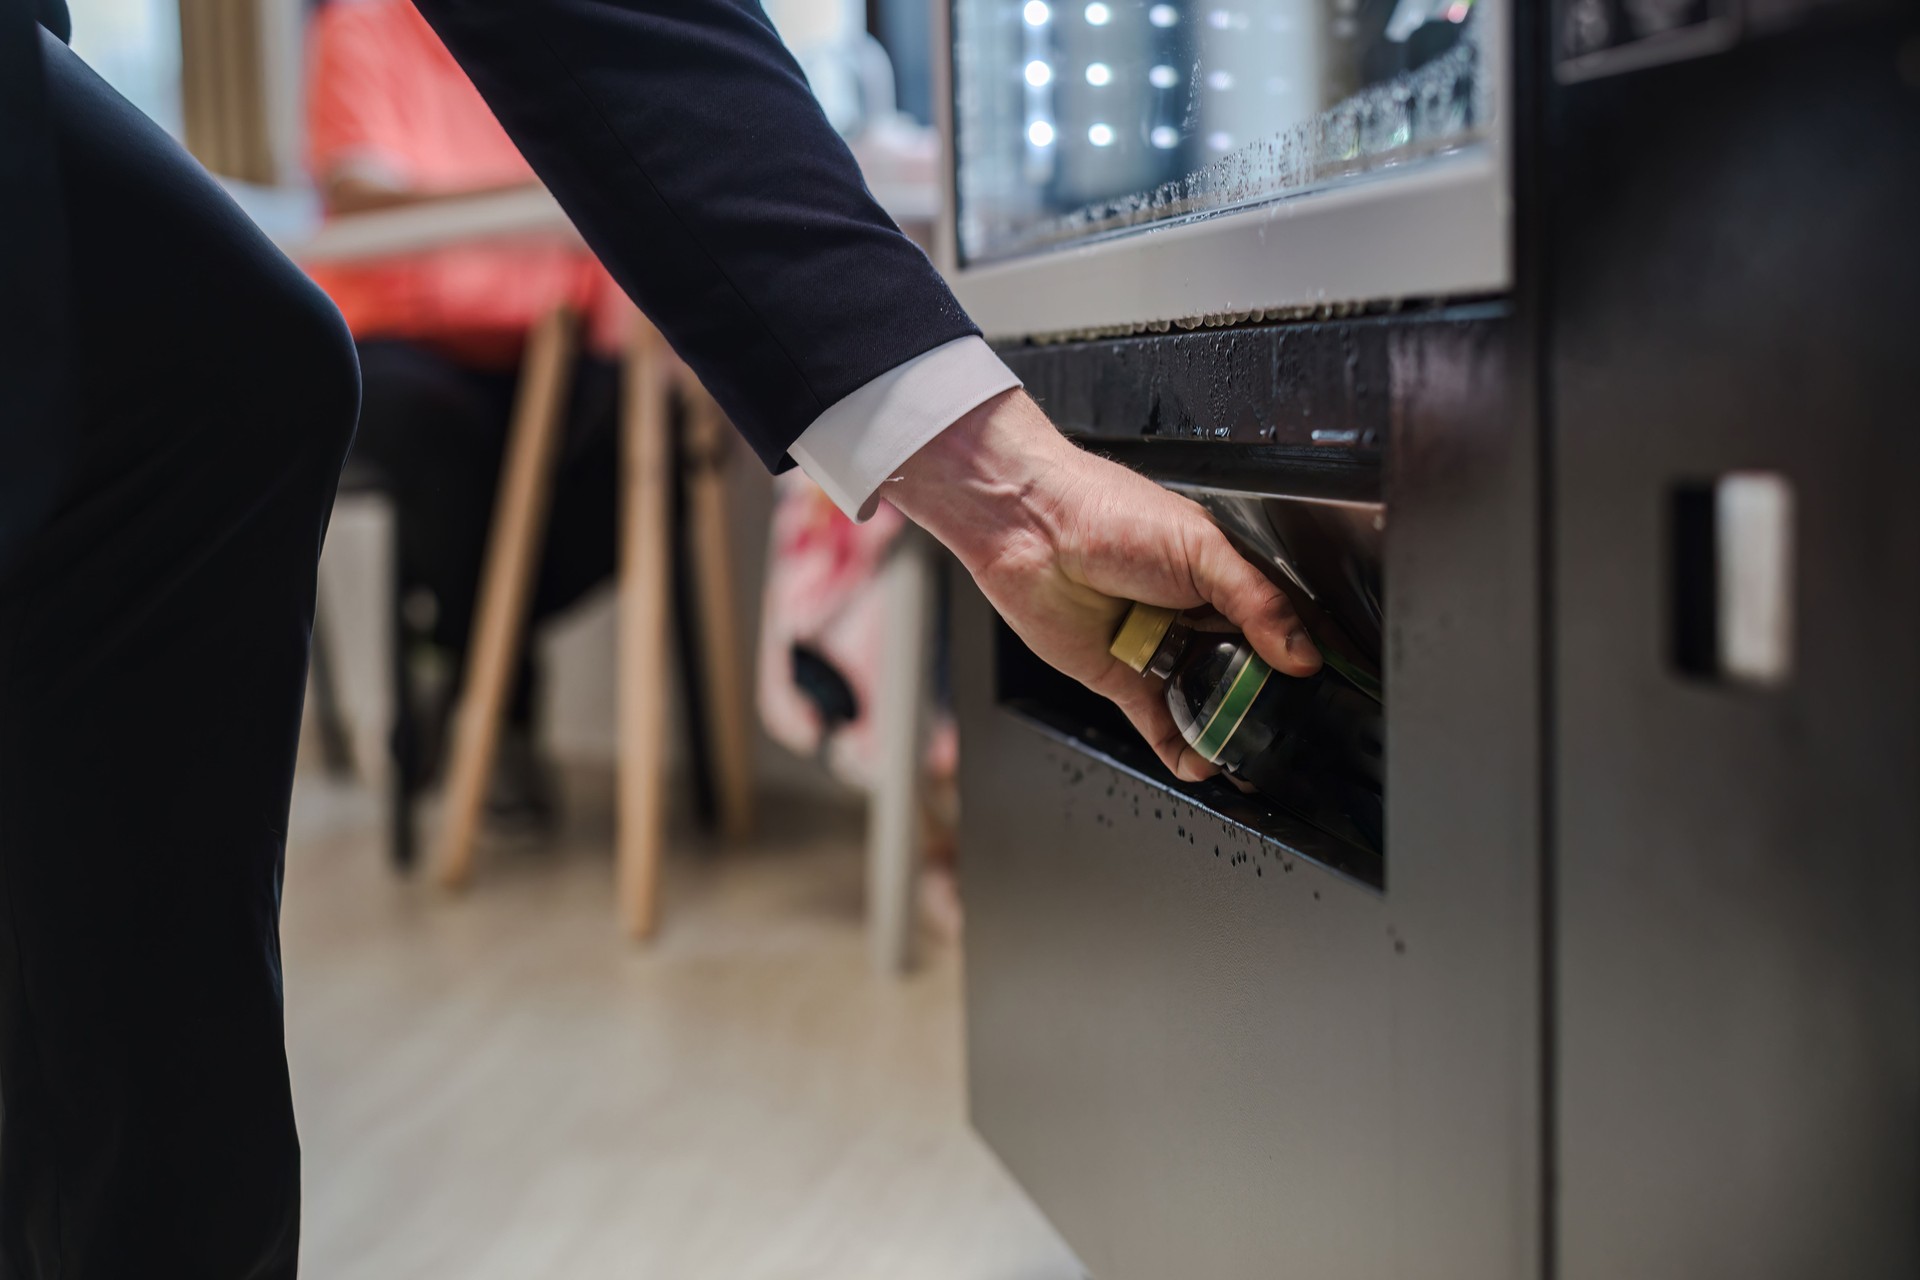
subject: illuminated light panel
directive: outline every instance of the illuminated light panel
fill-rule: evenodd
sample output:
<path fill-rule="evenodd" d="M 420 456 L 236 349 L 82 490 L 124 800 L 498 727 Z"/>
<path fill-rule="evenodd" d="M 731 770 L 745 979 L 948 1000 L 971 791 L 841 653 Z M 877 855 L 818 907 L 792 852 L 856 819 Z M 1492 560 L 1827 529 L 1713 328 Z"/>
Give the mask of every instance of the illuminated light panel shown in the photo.
<path fill-rule="evenodd" d="M 1052 144 L 1055 138 L 1055 131 L 1052 125 L 1044 120 L 1035 120 L 1029 124 L 1026 133 L 1029 143 L 1035 147 L 1046 147 Z"/>
<path fill-rule="evenodd" d="M 1179 73 L 1175 68 L 1169 65 L 1161 64 L 1151 68 L 1148 74 L 1149 83 L 1154 87 L 1160 89 L 1170 89 L 1179 82 Z"/>
<path fill-rule="evenodd" d="M 1231 135 L 1224 131 L 1217 131 L 1210 134 L 1208 138 L 1208 144 L 1210 148 L 1216 151 L 1224 152 L 1233 149 L 1233 140 Z"/>
<path fill-rule="evenodd" d="M 1108 5 L 1100 0 L 1096 0 L 1085 7 L 1084 16 L 1087 23 L 1096 26 L 1104 26 L 1110 21 L 1112 14 Z"/>
<path fill-rule="evenodd" d="M 1150 134 L 1150 140 L 1153 146 L 1160 149 L 1172 149 L 1180 143 L 1180 132 L 1175 128 L 1168 125 L 1161 125 L 1153 128 Z"/>
<path fill-rule="evenodd" d="M 1027 25 L 1034 27 L 1040 27 L 1048 23 L 1052 15 L 1050 7 L 1042 0 L 1028 0 L 1022 9 L 1023 18 Z"/>
<path fill-rule="evenodd" d="M 1208 84 L 1211 89 L 1218 91 L 1227 91 L 1233 87 L 1234 79 L 1231 73 L 1225 70 L 1216 70 L 1208 74 Z"/>
<path fill-rule="evenodd" d="M 1091 144 L 1097 147 L 1105 147 L 1111 145 L 1115 139 L 1115 133 L 1111 126 L 1105 123 L 1095 123 L 1088 128 L 1088 139 Z"/>
<path fill-rule="evenodd" d="M 1170 4 L 1160 3 L 1152 6 L 1148 12 L 1148 18 L 1151 24 L 1158 28 L 1170 28 L 1178 24 L 1179 18 L 1178 10 Z"/>
<path fill-rule="evenodd" d="M 1232 24 L 1232 17 L 1226 10 L 1216 9 L 1210 12 L 1208 16 L 1208 24 L 1216 30 L 1227 30 Z"/>
<path fill-rule="evenodd" d="M 1024 75 L 1026 81 L 1030 86 L 1041 87 L 1046 85 L 1052 80 L 1052 67 L 1044 61 L 1035 59 L 1026 64 Z"/>
<path fill-rule="evenodd" d="M 1092 86 L 1099 87 L 1109 84 L 1112 79 L 1112 70 L 1107 64 L 1096 62 L 1088 65 L 1085 70 L 1085 78 L 1087 83 Z"/>

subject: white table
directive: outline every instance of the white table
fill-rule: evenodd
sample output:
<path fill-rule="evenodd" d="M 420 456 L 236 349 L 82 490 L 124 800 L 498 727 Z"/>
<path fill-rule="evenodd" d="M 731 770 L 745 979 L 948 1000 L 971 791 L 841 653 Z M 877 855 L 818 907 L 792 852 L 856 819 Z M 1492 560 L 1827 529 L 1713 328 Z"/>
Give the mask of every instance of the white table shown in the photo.
<path fill-rule="evenodd" d="M 676 388 L 689 406 L 692 457 L 712 460 L 729 431 L 719 410 L 650 324 L 636 313 L 627 356 L 622 418 L 617 895 L 623 927 L 634 938 L 649 938 L 657 924 L 657 887 L 664 828 L 663 782 L 669 689 L 667 619 L 671 603 L 671 454 L 667 406 Z M 437 877 L 450 888 L 467 884 L 498 730 L 538 560 L 577 327 L 565 312 L 555 312 L 531 334 L 489 541 L 435 860 Z M 886 568 L 887 634 L 876 714 L 882 765 L 870 811 L 868 881 L 873 960 L 883 972 L 901 972 L 911 963 L 920 855 L 921 775 L 927 730 L 933 607 L 930 547 L 909 529 Z M 712 658 L 703 664 L 723 831 L 743 836 L 752 824 L 751 745 L 746 696 L 736 679 L 739 636 L 728 587 L 731 564 L 722 476 L 710 464 L 687 481 L 699 607 Z M 528 188 L 342 217 L 284 248 L 302 264 L 367 262 L 465 243 L 580 238 L 549 192 Z M 902 223 L 929 221 L 938 208 L 939 190 L 928 182 L 877 185 L 874 192 Z"/>

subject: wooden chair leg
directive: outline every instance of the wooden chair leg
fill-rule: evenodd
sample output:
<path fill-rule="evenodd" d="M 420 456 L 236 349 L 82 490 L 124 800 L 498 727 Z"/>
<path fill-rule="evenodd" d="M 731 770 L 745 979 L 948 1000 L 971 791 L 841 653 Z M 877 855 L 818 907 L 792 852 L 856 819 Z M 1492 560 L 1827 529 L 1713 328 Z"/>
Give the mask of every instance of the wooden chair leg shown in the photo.
<path fill-rule="evenodd" d="M 501 718 L 517 658 L 545 528 L 576 343 L 576 318 L 562 307 L 544 317 L 532 331 L 520 381 L 484 565 L 474 630 L 457 710 L 448 786 L 435 860 L 441 884 L 457 888 L 470 877 L 475 844 L 497 745 Z"/>
<path fill-rule="evenodd" d="M 623 390 L 621 469 L 621 530 L 618 675 L 619 721 L 617 895 L 622 928 L 635 939 L 649 938 L 656 924 L 658 878 L 664 841 L 664 778 L 668 691 L 668 614 L 671 604 L 671 508 L 673 479 L 669 431 L 670 357 L 663 340 L 647 321 L 636 318 L 626 362 Z"/>
<path fill-rule="evenodd" d="M 935 578 L 931 549 L 911 526 L 903 531 L 884 568 L 883 591 L 886 627 L 881 674 L 874 706 L 877 765 L 869 813 L 867 886 L 871 955 L 875 970 L 886 975 L 905 972 L 913 963 L 915 910 L 920 865 L 925 751 L 930 718 Z"/>
<path fill-rule="evenodd" d="M 754 819 L 752 750 L 746 679 L 740 652 L 740 627 L 735 604 L 725 465 L 731 429 L 717 403 L 701 387 L 688 387 L 689 416 L 687 438 L 687 518 L 693 568 L 693 588 L 704 651 L 701 662 L 707 718 L 705 740 L 709 747 L 720 833 L 739 840 L 750 834 Z"/>

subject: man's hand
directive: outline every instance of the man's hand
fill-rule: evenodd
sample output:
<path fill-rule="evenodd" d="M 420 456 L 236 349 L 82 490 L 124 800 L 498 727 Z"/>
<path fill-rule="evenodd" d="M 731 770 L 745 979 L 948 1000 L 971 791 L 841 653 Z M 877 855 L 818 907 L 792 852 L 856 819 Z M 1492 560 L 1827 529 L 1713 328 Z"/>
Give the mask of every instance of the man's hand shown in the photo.
<path fill-rule="evenodd" d="M 1135 673 L 1107 650 L 1131 600 L 1183 610 L 1209 604 L 1243 632 L 1260 655 L 1281 674 L 1306 677 L 1320 668 L 1321 659 L 1288 599 L 1262 572 L 1242 558 L 1199 506 L 1118 465 L 1080 450 L 1060 435 L 1024 391 L 1012 390 L 990 400 L 924 446 L 881 494 L 957 554 L 991 603 L 1038 656 L 1116 703 L 1167 765 L 1187 781 L 1205 778 L 1215 768 L 1184 742 L 1164 702 L 1161 681 Z"/>

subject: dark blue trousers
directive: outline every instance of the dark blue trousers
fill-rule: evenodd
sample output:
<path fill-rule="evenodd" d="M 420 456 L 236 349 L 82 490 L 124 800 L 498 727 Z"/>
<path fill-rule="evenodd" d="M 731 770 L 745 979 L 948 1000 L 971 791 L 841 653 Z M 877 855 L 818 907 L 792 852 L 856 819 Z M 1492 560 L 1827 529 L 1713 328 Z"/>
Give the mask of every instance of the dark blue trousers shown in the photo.
<path fill-rule="evenodd" d="M 43 32 L 41 50 L 67 232 L 69 336 L 59 409 L 29 427 L 54 433 L 61 447 L 17 454 L 49 461 L 9 486 L 40 498 L 32 527 L 0 555 L 0 1278 L 292 1277 L 297 1249 L 299 1160 L 283 1041 L 278 912 L 289 793 L 308 652 L 317 556 L 359 401 L 355 352 L 337 313 L 176 145 Z"/>

